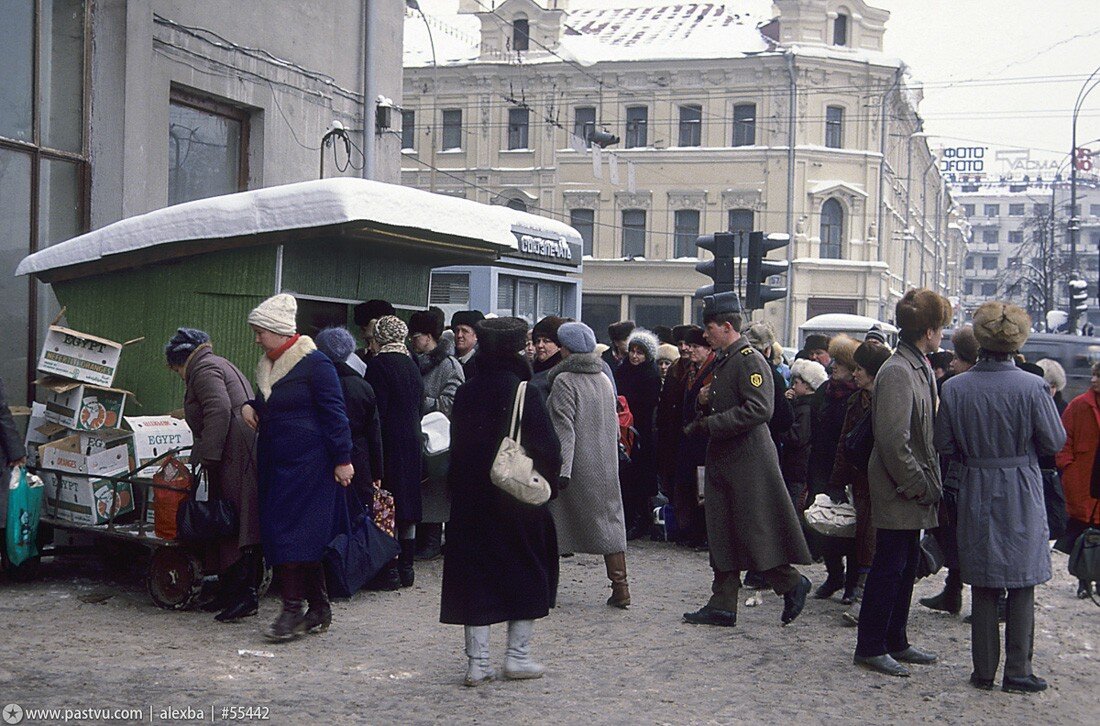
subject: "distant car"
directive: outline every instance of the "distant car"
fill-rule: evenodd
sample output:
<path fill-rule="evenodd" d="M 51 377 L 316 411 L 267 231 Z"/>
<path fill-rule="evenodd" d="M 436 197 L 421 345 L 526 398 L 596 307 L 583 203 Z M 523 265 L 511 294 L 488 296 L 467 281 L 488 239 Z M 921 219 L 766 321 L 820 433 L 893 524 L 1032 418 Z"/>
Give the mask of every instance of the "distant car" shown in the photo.
<path fill-rule="evenodd" d="M 1067 384 L 1062 396 L 1068 401 L 1087 390 L 1090 382 L 1092 365 L 1100 360 L 1100 338 L 1048 333 L 1032 333 L 1021 351 L 1026 360 L 1033 363 L 1041 359 L 1047 358 L 1056 361 L 1062 365 L 1066 372 Z M 950 329 L 944 331 L 942 347 L 947 350 L 952 350 L 951 337 L 954 331 Z"/>
<path fill-rule="evenodd" d="M 898 330 L 896 326 L 866 316 L 836 313 L 829 313 L 816 316 L 808 320 L 798 327 L 798 342 L 800 350 L 807 336 L 813 334 L 823 334 L 831 337 L 843 333 L 861 341 L 872 326 L 878 325 L 886 336 L 890 347 L 896 346 Z"/>

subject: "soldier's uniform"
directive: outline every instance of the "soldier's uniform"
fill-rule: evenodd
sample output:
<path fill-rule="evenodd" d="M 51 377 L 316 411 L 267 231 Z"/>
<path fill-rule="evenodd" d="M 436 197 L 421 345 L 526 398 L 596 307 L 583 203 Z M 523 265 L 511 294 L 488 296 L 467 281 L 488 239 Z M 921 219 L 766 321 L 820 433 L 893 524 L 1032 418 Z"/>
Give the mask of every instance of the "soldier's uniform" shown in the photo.
<path fill-rule="evenodd" d="M 741 570 L 761 571 L 775 592 L 805 599 L 810 584 L 791 564 L 810 564 L 811 557 L 781 473 L 777 452 L 768 428 L 774 406 L 774 379 L 767 360 L 743 338 L 718 353 L 709 399 L 709 414 L 699 421 L 710 433 L 706 461 L 705 498 L 706 524 L 714 572 L 713 595 L 704 610 L 684 615 L 691 622 L 729 625 L 733 622 L 714 622 L 711 616 L 714 610 L 725 612 L 719 619 L 736 615 Z"/>

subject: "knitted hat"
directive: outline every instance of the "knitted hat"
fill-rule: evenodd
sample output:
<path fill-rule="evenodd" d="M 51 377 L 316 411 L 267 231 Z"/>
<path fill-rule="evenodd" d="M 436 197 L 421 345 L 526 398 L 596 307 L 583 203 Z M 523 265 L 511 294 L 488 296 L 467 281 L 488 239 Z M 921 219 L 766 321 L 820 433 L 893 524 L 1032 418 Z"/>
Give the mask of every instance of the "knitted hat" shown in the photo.
<path fill-rule="evenodd" d="M 663 343 L 658 346 L 657 359 L 658 361 L 665 360 L 673 362 L 677 361 L 680 357 L 679 349 L 674 345 L 667 343 Z"/>
<path fill-rule="evenodd" d="M 318 349 L 334 362 L 344 362 L 354 352 L 356 345 L 353 336 L 344 327 L 330 327 L 322 330 L 313 338 Z"/>
<path fill-rule="evenodd" d="M 775 344 L 775 331 L 769 323 L 763 321 L 759 321 L 750 324 L 742 333 L 747 339 L 751 346 L 761 352 Z"/>
<path fill-rule="evenodd" d="M 830 337 L 822 334 L 812 334 L 807 336 L 804 347 L 805 351 L 812 351 L 816 350 L 829 351 Z"/>
<path fill-rule="evenodd" d="M 887 338 L 880 325 L 876 323 L 866 332 L 864 339 L 866 341 L 877 341 L 883 345 L 887 345 Z"/>
<path fill-rule="evenodd" d="M 285 293 L 281 293 L 268 298 L 250 312 L 247 319 L 248 324 L 267 330 L 280 335 L 291 336 L 297 332 L 296 319 L 297 305 L 294 297 Z"/>
<path fill-rule="evenodd" d="M 182 366 L 193 352 L 201 345 L 210 341 L 209 335 L 202 330 L 180 327 L 165 346 L 164 350 L 168 365 L 173 367 Z"/>
<path fill-rule="evenodd" d="M 804 359 L 796 359 L 791 366 L 791 375 L 792 379 L 797 378 L 803 380 L 815 391 L 827 380 L 828 374 L 823 366 L 815 361 Z"/>
<path fill-rule="evenodd" d="M 878 345 L 873 342 L 869 343 L 865 341 L 856 348 L 853 355 L 855 363 L 865 370 L 873 379 L 876 375 L 881 367 L 891 355 L 891 351 L 883 345 Z"/>
<path fill-rule="evenodd" d="M 704 331 L 696 326 L 691 326 L 691 328 L 684 333 L 683 341 L 685 344 L 706 347 L 710 347 L 704 336 Z"/>
<path fill-rule="evenodd" d="M 655 361 L 657 357 L 658 339 L 652 332 L 639 328 L 633 331 L 627 340 L 628 351 L 632 347 L 638 347 L 644 350 L 649 361 Z"/>
<path fill-rule="evenodd" d="M 1025 311 L 1016 305 L 1002 302 L 987 302 L 979 307 L 973 318 L 974 333 L 981 348 L 990 352 L 1009 353 L 1018 351 L 1028 339 L 1030 333 L 1031 319 Z"/>
<path fill-rule="evenodd" d="M 596 346 L 596 338 L 593 330 L 587 325 L 582 322 L 568 322 L 561 325 L 557 331 L 557 336 L 561 346 L 567 349 L 572 353 L 584 354 L 593 352 Z"/>
<path fill-rule="evenodd" d="M 609 336 L 612 341 L 620 341 L 627 340 L 631 332 L 635 329 L 636 325 L 633 321 L 628 320 L 614 323 L 608 326 L 608 332 Z"/>
<path fill-rule="evenodd" d="M 458 311 L 453 314 L 451 319 L 450 326 L 452 330 L 456 328 L 460 325 L 465 325 L 474 329 L 477 323 L 485 319 L 485 315 L 481 311 L 475 310 L 468 310 L 466 311 Z"/>
<path fill-rule="evenodd" d="M 674 343 L 679 343 L 684 341 L 688 330 L 699 327 L 694 325 L 683 325 L 675 326 L 672 330 L 672 335 Z"/>
<path fill-rule="evenodd" d="M 476 326 L 479 347 L 478 354 L 479 359 L 486 357 L 506 358 L 518 357 L 521 351 L 525 348 L 527 335 L 527 324 L 524 320 L 514 317 L 500 317 L 479 321 Z"/>
<path fill-rule="evenodd" d="M 570 321 L 570 319 L 556 316 L 546 316 L 535 324 L 532 330 L 532 341 L 542 337 L 547 338 L 556 345 L 561 345 L 558 336 L 558 329 L 565 323 Z"/>
<path fill-rule="evenodd" d="M 954 333 L 952 337 L 952 343 L 956 356 L 965 362 L 974 365 L 977 361 L 979 346 L 978 341 L 974 333 L 973 327 L 968 325 L 958 329 Z"/>
<path fill-rule="evenodd" d="M 373 299 L 358 305 L 354 308 L 354 321 L 357 326 L 364 326 L 371 320 L 377 319 L 389 315 L 394 315 L 395 311 L 394 306 L 385 300 Z"/>
<path fill-rule="evenodd" d="M 403 343 L 408 336 L 408 327 L 404 322 L 395 316 L 388 315 L 378 319 L 374 334 L 375 340 L 379 346 L 395 343 Z"/>
<path fill-rule="evenodd" d="M 444 314 L 439 308 L 433 307 L 425 311 L 418 311 L 413 313 L 410 318 L 408 325 L 409 335 L 421 334 L 426 334 L 438 341 L 443 331 L 444 323 Z"/>

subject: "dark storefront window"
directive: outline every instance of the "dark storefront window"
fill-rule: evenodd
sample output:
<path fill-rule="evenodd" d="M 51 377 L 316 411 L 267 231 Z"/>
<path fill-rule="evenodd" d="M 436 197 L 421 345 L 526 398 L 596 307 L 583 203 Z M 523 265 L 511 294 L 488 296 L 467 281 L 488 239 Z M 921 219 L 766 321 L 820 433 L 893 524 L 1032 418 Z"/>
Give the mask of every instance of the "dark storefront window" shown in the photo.
<path fill-rule="evenodd" d="M 581 318 L 594 332 L 598 341 L 609 344 L 608 326 L 620 320 L 620 296 L 614 295 L 583 294 L 582 299 L 582 313 Z"/>

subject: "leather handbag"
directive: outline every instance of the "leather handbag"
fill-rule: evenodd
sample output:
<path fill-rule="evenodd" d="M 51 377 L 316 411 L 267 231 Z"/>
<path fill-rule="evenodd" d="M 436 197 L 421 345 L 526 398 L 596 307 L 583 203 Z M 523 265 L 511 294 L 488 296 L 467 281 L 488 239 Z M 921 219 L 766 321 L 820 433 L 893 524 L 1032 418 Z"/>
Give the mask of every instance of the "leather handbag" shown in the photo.
<path fill-rule="evenodd" d="M 856 512 L 854 506 L 849 502 L 836 503 L 826 494 L 822 493 L 817 495 L 804 514 L 807 525 L 815 531 L 825 536 L 841 538 L 854 538 L 856 531 Z"/>
<path fill-rule="evenodd" d="M 1100 527 L 1090 524 L 1078 537 L 1070 553 L 1068 567 L 1070 574 L 1080 580 L 1091 582 L 1100 581 Z M 1098 504 L 1093 511 L 1090 521 L 1096 519 Z M 1100 604 L 1090 593 L 1090 597 L 1096 605 Z"/>
<path fill-rule="evenodd" d="M 236 536 L 239 530 L 239 523 L 236 511 L 231 502 L 224 499 L 208 497 L 207 501 L 198 501 L 195 496 L 201 481 L 206 480 L 209 485 L 208 472 L 196 465 L 190 497 L 179 504 L 177 511 L 177 539 L 186 543 L 206 543 Z"/>
<path fill-rule="evenodd" d="M 345 531 L 337 535 L 326 547 L 322 556 L 329 593 L 337 597 L 350 597 L 357 592 L 400 553 L 400 545 L 394 537 L 382 531 L 374 522 L 354 491 L 348 489 L 349 509 L 354 505 L 354 516 L 346 515 Z"/>
<path fill-rule="evenodd" d="M 521 502 L 531 505 L 545 504 L 550 498 L 551 490 L 548 479 L 535 470 L 533 461 L 527 454 L 522 445 L 521 434 L 526 382 L 520 382 L 516 394 L 508 434 L 503 438 L 493 461 L 490 472 L 490 479 L 494 485 Z"/>
<path fill-rule="evenodd" d="M 938 540 L 932 532 L 926 532 L 922 537 L 919 543 L 919 557 L 916 574 L 918 580 L 938 573 L 944 564 L 945 556 Z"/>

